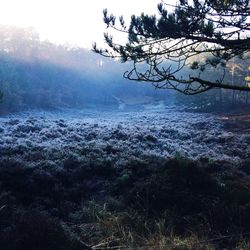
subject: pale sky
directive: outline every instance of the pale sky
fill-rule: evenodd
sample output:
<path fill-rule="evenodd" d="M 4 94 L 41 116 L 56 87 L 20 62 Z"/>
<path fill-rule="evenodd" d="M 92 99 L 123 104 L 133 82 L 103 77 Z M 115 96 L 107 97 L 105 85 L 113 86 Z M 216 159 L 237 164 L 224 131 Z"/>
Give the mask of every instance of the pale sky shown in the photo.
<path fill-rule="evenodd" d="M 116 16 L 123 15 L 128 18 L 133 14 L 139 15 L 142 12 L 153 14 L 157 13 L 157 4 L 162 0 L 0 0 L 0 24 L 14 25 L 20 27 L 34 27 L 40 35 L 41 40 L 47 39 L 53 43 L 62 44 L 67 43 L 83 47 L 91 47 L 92 43 L 95 41 L 102 43 L 103 39 L 103 34 L 106 30 L 105 25 L 102 20 L 103 18 L 102 10 L 106 8 Z"/>

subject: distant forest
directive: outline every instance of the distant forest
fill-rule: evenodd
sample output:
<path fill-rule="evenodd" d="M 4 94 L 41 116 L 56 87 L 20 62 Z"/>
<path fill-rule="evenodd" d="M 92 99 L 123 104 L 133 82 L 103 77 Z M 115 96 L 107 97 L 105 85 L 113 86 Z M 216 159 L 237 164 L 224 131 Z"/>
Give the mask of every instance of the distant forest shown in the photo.
<path fill-rule="evenodd" d="M 0 89 L 4 94 L 0 110 L 4 112 L 14 111 L 32 108 L 44 108 L 49 109 L 59 107 L 88 107 L 92 105 L 119 105 L 120 99 L 129 99 L 128 103 L 142 102 L 153 99 L 166 99 L 166 93 L 163 91 L 155 91 L 153 86 L 130 83 L 121 77 L 124 67 L 111 60 L 101 58 L 97 55 L 86 49 L 52 44 L 47 41 L 40 41 L 38 34 L 32 28 L 28 29 L 24 29 L 6 26 L 0 26 Z"/>
<path fill-rule="evenodd" d="M 39 109 L 51 109 L 61 107 L 69 107 L 80 108 L 96 106 L 112 105 L 118 107 L 123 103 L 132 106 L 153 103 L 157 101 L 163 101 L 167 104 L 182 104 L 194 108 L 208 110 L 237 107 L 249 107 L 250 98 L 248 93 L 242 93 L 234 91 L 216 90 L 212 90 L 200 95 L 191 97 L 182 95 L 172 91 L 157 90 L 149 84 L 137 83 L 123 79 L 121 75 L 125 71 L 128 65 L 119 63 L 99 56 L 86 49 L 64 45 L 56 45 L 46 41 L 41 41 L 36 31 L 32 28 L 26 29 L 1 25 L 0 28 L 0 91 L 4 94 L 0 104 L 0 113 L 7 113 L 34 108 Z M 225 80 L 233 82 L 245 81 L 245 78 L 248 74 L 248 65 L 246 61 L 238 59 L 231 63 L 229 68 L 225 69 Z M 208 79 L 217 73 L 214 69 L 207 69 L 207 75 Z M 192 69 L 187 69 L 183 74 L 187 74 Z"/>

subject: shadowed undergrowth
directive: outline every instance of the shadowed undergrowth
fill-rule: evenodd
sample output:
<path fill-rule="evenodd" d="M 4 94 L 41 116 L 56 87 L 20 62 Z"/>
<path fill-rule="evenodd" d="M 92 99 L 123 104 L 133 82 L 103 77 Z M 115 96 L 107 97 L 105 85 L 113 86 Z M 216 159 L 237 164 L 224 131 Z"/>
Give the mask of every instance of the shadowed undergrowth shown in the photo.
<path fill-rule="evenodd" d="M 66 249 L 73 250 L 84 249 L 82 242 L 96 247 L 92 249 L 141 249 L 170 249 L 220 249 L 229 247 L 237 249 L 247 249 L 249 245 L 250 211 L 250 181 L 247 160 L 237 167 L 221 162 L 212 162 L 205 159 L 201 162 L 194 161 L 178 156 L 173 159 L 164 159 L 149 157 L 144 160 L 131 160 L 126 166 L 121 168 L 113 166 L 110 162 L 82 162 L 72 157 L 68 158 L 63 165 L 57 168 L 50 168 L 44 165 L 39 168 L 25 167 L 21 161 L 5 160 L 0 162 L 0 245 L 3 250 L 19 250 Z"/>

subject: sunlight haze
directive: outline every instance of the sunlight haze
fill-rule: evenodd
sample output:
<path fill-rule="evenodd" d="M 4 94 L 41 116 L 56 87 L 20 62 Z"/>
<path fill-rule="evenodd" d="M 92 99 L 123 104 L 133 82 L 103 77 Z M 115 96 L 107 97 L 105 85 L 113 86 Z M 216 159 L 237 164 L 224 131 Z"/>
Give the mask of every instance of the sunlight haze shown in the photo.
<path fill-rule="evenodd" d="M 42 40 L 48 40 L 54 43 L 61 44 L 67 43 L 83 47 L 91 47 L 92 43 L 96 41 L 101 44 L 103 40 L 103 32 L 105 32 L 105 25 L 102 20 L 103 16 L 102 11 L 105 8 L 115 15 L 124 15 L 125 19 L 129 18 L 133 14 L 139 14 L 142 12 L 153 14 L 157 13 L 157 5 L 161 0 L 152 0 L 148 1 L 140 0 L 135 1 L 131 0 L 124 1 L 110 0 L 95 0 L 97 1 L 87 0 L 33 0 L 0 0 L 0 24 L 8 25 L 12 25 L 20 27 L 34 27 L 39 34 Z"/>

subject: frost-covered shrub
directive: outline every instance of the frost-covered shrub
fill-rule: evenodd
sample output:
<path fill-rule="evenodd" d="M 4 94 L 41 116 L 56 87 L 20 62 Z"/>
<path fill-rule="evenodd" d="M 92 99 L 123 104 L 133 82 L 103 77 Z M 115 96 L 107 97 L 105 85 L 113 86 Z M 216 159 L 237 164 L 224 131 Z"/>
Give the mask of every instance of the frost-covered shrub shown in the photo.
<path fill-rule="evenodd" d="M 226 132 L 219 122 L 211 115 L 197 114 L 177 111 L 172 109 L 167 110 L 160 112 L 153 111 L 147 112 L 133 112 L 129 113 L 119 112 L 102 113 L 92 110 L 90 114 L 75 113 L 71 114 L 65 112 L 45 113 L 33 112 L 26 114 L 14 115 L 10 117 L 1 118 L 0 125 L 2 129 L 0 141 L 0 156 L 23 159 L 27 162 L 25 163 L 33 166 L 35 162 L 50 160 L 53 161 L 62 161 L 73 155 L 77 155 L 90 159 L 104 157 L 102 158 L 111 157 L 113 161 L 117 161 L 116 165 L 122 164 L 132 157 L 135 156 L 143 159 L 146 155 L 162 157 L 173 157 L 176 151 L 182 152 L 188 157 L 195 159 L 202 157 L 208 157 L 212 159 L 225 159 L 236 162 L 241 158 L 249 158 L 250 150 L 247 134 L 244 132 L 239 135 L 234 132 Z"/>

